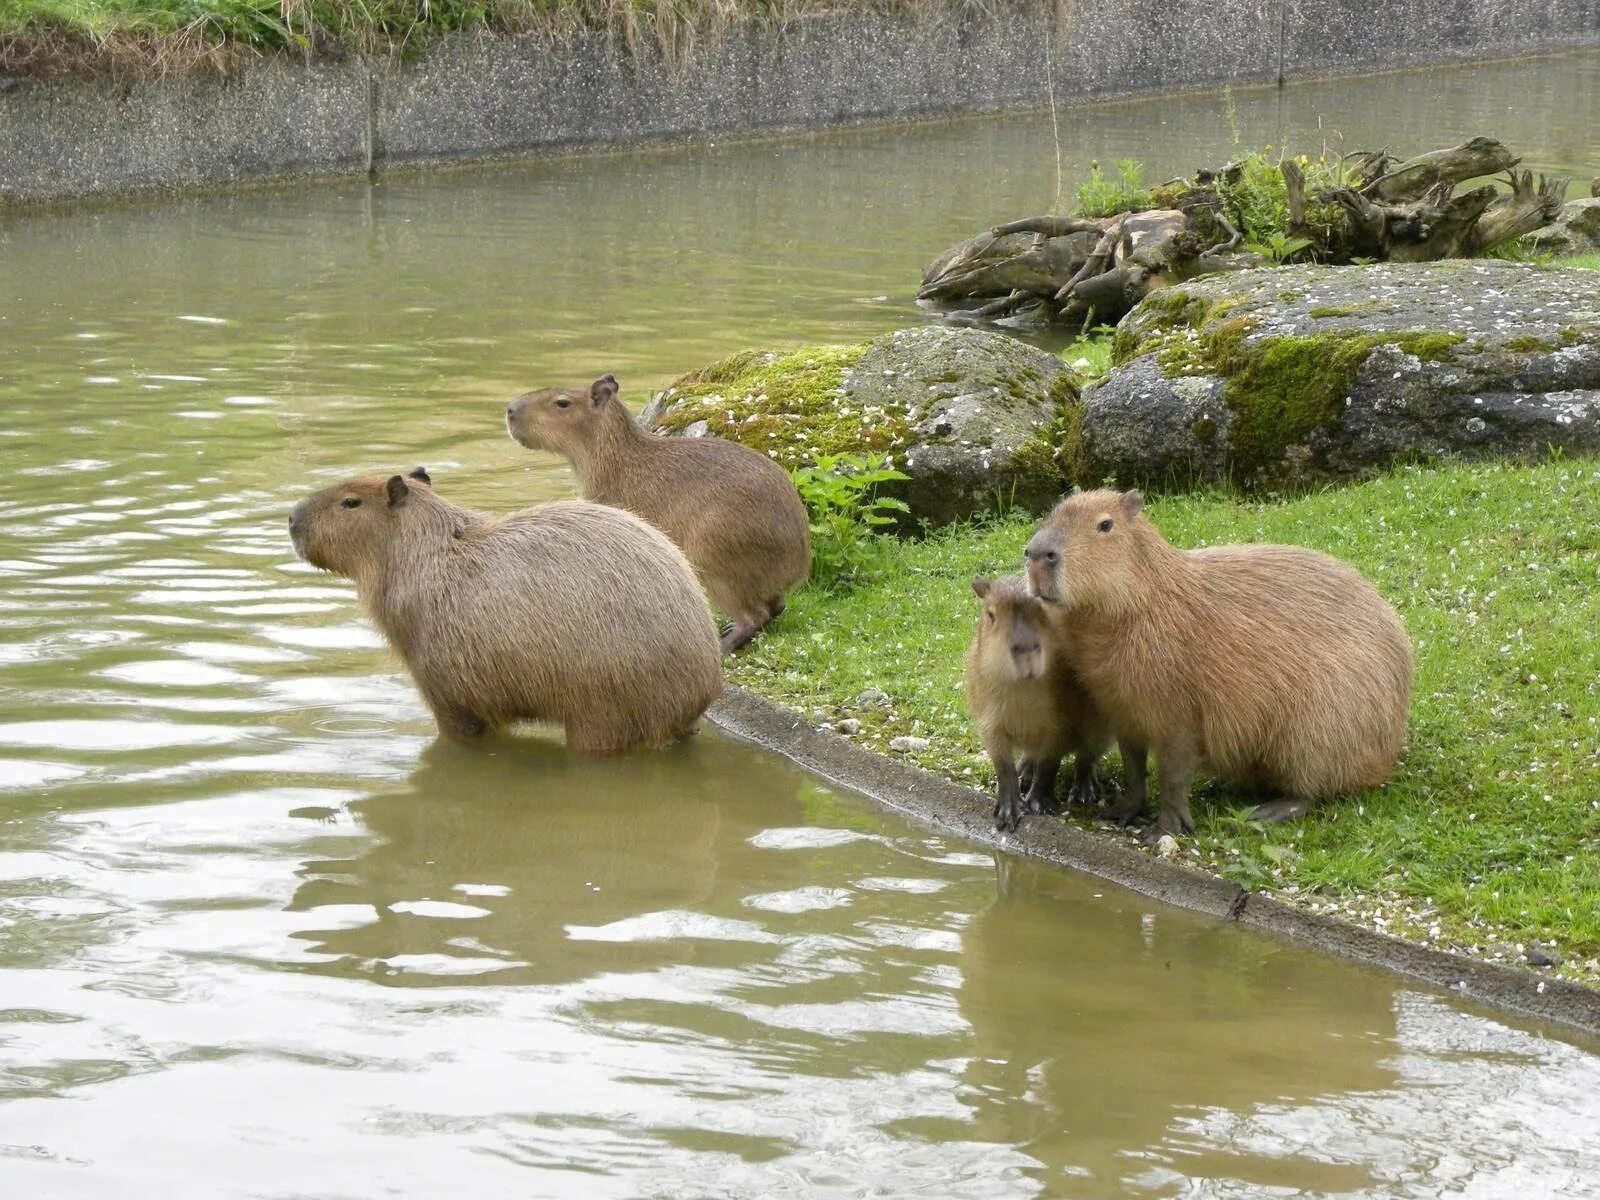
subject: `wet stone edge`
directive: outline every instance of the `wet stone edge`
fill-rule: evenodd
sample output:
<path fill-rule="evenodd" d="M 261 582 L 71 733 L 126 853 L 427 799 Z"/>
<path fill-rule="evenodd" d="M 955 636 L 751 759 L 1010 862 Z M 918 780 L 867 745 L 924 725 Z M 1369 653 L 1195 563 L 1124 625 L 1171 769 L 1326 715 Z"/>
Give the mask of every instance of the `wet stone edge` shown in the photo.
<path fill-rule="evenodd" d="M 779 754 L 826 782 L 861 794 L 883 806 L 939 831 L 1009 853 L 1024 855 L 1087 873 L 1156 900 L 1226 920 L 1359 963 L 1378 967 L 1490 1008 L 1600 1036 L 1600 992 L 1567 980 L 1547 977 L 1422 946 L 1239 888 L 1229 880 L 1149 855 L 1061 821 L 1029 819 L 1013 834 L 1000 834 L 993 827 L 991 796 L 936 774 L 860 747 L 840 735 L 820 730 L 795 713 L 743 689 L 731 685 L 706 714 L 724 733 Z"/>

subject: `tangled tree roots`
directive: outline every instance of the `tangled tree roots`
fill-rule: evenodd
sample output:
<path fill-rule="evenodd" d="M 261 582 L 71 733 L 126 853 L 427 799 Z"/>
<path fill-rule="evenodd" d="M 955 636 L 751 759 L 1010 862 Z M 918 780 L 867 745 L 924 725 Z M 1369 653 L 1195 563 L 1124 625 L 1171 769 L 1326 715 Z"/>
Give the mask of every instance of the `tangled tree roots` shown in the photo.
<path fill-rule="evenodd" d="M 950 319 L 1064 324 L 1075 327 L 1115 322 L 1149 292 L 1202 273 L 1291 261 L 1347 263 L 1359 260 L 1425 261 L 1474 256 L 1547 224 L 1561 208 L 1568 182 L 1513 169 L 1520 160 L 1495 139 L 1481 138 L 1400 161 L 1381 151 L 1350 155 L 1337 166 L 1338 185 L 1309 187 L 1301 162 L 1288 157 L 1281 162 L 1283 225 L 1268 244 L 1246 243 L 1238 227 L 1243 168 L 1239 163 L 1160 186 L 1151 194 L 1161 207 L 1129 210 L 1101 218 L 1039 216 L 1000 225 L 948 250 L 926 268 L 918 299 L 948 309 Z M 1509 191 L 1486 184 L 1456 195 L 1459 183 L 1504 171 Z"/>

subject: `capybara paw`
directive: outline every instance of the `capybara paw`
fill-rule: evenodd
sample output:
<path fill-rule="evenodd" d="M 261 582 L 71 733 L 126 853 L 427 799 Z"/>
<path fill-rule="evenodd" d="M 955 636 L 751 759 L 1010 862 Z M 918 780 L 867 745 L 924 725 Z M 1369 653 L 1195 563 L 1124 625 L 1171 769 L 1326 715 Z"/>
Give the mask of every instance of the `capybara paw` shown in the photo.
<path fill-rule="evenodd" d="M 1099 792 L 1096 782 L 1092 780 L 1074 781 L 1068 794 L 1068 804 L 1082 806 L 1093 806 L 1099 803 Z"/>
<path fill-rule="evenodd" d="M 747 621 L 731 622 L 723 628 L 720 643 L 722 654 L 730 654 L 745 646 L 759 631 L 759 626 Z"/>
<path fill-rule="evenodd" d="M 1191 815 L 1185 811 L 1181 812 L 1170 809 L 1163 809 L 1152 827 L 1156 839 L 1165 834 L 1169 834 L 1175 837 L 1194 833 L 1195 825 Z"/>
<path fill-rule="evenodd" d="M 1026 808 L 1028 812 L 1036 814 L 1047 815 L 1054 814 L 1056 810 L 1053 796 L 1040 792 L 1029 791 L 1026 796 Z"/>
<path fill-rule="evenodd" d="M 1005 833 L 1013 832 L 1018 828 L 1023 814 L 1020 805 L 1001 803 L 996 804 L 994 813 L 996 830 Z"/>
<path fill-rule="evenodd" d="M 1123 805 L 1110 809 L 1106 815 L 1108 820 L 1120 827 L 1126 827 L 1132 824 L 1140 815 L 1143 809 L 1143 805 Z"/>
<path fill-rule="evenodd" d="M 1300 818 L 1308 814 L 1314 804 L 1312 800 L 1301 798 L 1293 798 L 1269 802 L 1254 806 L 1244 813 L 1246 819 L 1263 823 L 1271 823 Z"/>

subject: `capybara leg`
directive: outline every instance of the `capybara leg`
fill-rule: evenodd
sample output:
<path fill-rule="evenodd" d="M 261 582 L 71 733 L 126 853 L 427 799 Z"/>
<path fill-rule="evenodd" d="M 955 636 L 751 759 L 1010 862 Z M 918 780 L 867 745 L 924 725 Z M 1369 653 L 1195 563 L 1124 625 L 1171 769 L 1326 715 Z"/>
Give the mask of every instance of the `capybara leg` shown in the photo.
<path fill-rule="evenodd" d="M 1060 758 L 1048 758 L 1037 761 L 1034 765 L 1033 775 L 1026 790 L 1026 807 L 1029 812 L 1041 814 L 1050 814 L 1057 811 L 1055 803 L 1055 784 L 1060 765 Z M 1019 772 L 1019 789 L 1021 784 Z"/>
<path fill-rule="evenodd" d="M 1194 832 L 1195 826 L 1189 806 L 1188 797 L 1197 760 L 1195 753 L 1187 747 L 1164 747 L 1158 755 L 1160 774 L 1160 792 L 1161 806 L 1156 823 L 1145 834 L 1146 840 L 1154 841 L 1167 834 L 1175 836 Z"/>
<path fill-rule="evenodd" d="M 723 654 L 731 654 L 747 644 L 760 630 L 760 623 L 741 616 L 740 619 L 730 623 L 724 627 L 721 639 L 721 649 Z"/>
<path fill-rule="evenodd" d="M 1075 755 L 1074 778 L 1068 796 L 1069 803 L 1075 805 L 1093 806 L 1099 802 L 1097 769 L 1098 755 L 1085 751 L 1080 751 Z"/>
<path fill-rule="evenodd" d="M 1124 766 L 1124 781 L 1120 802 L 1108 812 L 1110 820 L 1123 827 L 1132 823 L 1146 808 L 1148 800 L 1148 751 L 1146 746 L 1122 742 L 1118 743 Z"/>
<path fill-rule="evenodd" d="M 769 622 L 782 614 L 786 609 L 786 598 L 780 594 L 768 603 L 768 615 L 767 619 Z"/>
<path fill-rule="evenodd" d="M 1313 799 L 1291 797 L 1254 806 L 1244 814 L 1247 819 L 1264 823 L 1271 823 L 1300 818 L 1308 814 L 1317 802 Z"/>
<path fill-rule="evenodd" d="M 620 753 L 634 748 L 637 743 L 619 731 L 619 726 L 604 721 L 591 719 L 581 724 L 569 721 L 565 726 L 567 748 L 574 753 L 599 756 Z"/>
<path fill-rule="evenodd" d="M 434 709 L 434 714 L 441 733 L 448 737 L 459 740 L 468 740 L 480 737 L 488 731 L 487 722 L 476 714 L 464 709 L 442 706 Z"/>
<path fill-rule="evenodd" d="M 997 774 L 997 797 L 993 812 L 998 832 L 1011 832 L 1017 828 L 1023 814 L 1023 799 L 1018 783 L 1016 765 L 1009 754 L 990 753 Z"/>

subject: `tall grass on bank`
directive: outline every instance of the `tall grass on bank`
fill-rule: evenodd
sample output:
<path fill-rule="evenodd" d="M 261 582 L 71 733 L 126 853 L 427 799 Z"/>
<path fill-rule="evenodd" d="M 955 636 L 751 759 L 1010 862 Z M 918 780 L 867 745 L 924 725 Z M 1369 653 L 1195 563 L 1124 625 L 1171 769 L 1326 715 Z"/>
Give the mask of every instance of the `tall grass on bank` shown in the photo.
<path fill-rule="evenodd" d="M 671 58 L 687 54 L 698 37 L 740 18 L 786 16 L 829 5 L 827 0 L 0 0 L 0 68 L 40 73 L 113 67 L 162 70 L 207 65 L 223 68 L 244 58 L 284 51 L 333 54 L 413 53 L 433 35 L 464 30 L 561 36 L 592 29 L 607 30 L 634 49 L 651 43 Z"/>
<path fill-rule="evenodd" d="M 1248 887 L 1262 887 L 1432 943 L 1516 957 L 1514 946 L 1536 940 L 1559 947 L 1575 974 L 1600 979 L 1600 974 L 1600 702 L 1600 459 L 1524 467 L 1490 464 L 1408 469 L 1356 486 L 1271 503 L 1211 494 L 1151 498 L 1146 511 L 1180 548 L 1241 541 L 1291 542 L 1330 552 L 1360 568 L 1398 608 L 1416 647 L 1417 670 L 1409 749 L 1394 779 L 1369 793 L 1325 804 L 1304 821 L 1257 829 L 1235 815 L 1249 800 L 1214 782 L 1202 785 L 1194 802 L 1199 830 L 1191 845 L 1202 863 Z M 881 749 L 902 733 L 929 737 L 930 749 L 910 755 L 926 766 L 977 785 L 992 786 L 991 771 L 963 707 L 961 659 L 978 611 L 968 583 L 972 575 L 1014 572 L 1035 521 L 1017 515 L 946 530 L 920 541 L 888 542 L 850 591 L 807 588 L 792 597 L 788 612 L 731 665 L 733 680 L 819 719 L 858 718 L 864 743 Z M 887 693 L 890 704 L 855 705 L 868 687 Z"/>

